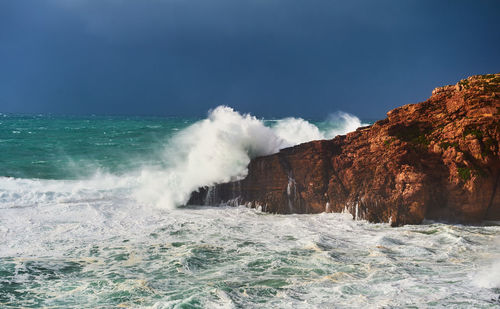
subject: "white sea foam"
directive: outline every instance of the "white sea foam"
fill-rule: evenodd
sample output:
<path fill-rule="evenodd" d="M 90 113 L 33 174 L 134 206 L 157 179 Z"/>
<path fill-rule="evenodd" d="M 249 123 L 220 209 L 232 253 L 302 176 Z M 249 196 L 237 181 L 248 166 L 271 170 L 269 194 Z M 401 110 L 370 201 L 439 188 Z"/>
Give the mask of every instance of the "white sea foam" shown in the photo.
<path fill-rule="evenodd" d="M 480 267 L 477 273 L 475 273 L 472 279 L 475 284 L 480 287 L 487 288 L 495 288 L 500 289 L 500 254 L 498 253 L 493 256 L 488 256 L 490 257 L 481 260 Z M 496 238 L 492 246 L 496 248 L 500 247 L 500 238 Z"/>
<path fill-rule="evenodd" d="M 499 297 L 492 285 L 472 285 L 468 278 L 474 274 L 476 265 L 483 265 L 481 257 L 491 250 L 499 251 L 491 243 L 491 235 L 500 233 L 499 227 L 473 227 L 438 224 L 392 228 L 387 224 L 370 224 L 364 221 L 354 221 L 350 214 L 286 215 L 270 215 L 243 207 L 211 207 L 164 210 L 142 207 L 124 194 L 121 185 L 103 180 L 104 191 L 84 182 L 48 181 L 28 181 L 0 178 L 0 188 L 10 182 L 10 189 L 26 194 L 30 188 L 38 192 L 52 192 L 66 196 L 61 200 L 46 200 L 32 207 L 8 208 L 0 210 L 0 240 L 0 264 L 4 284 L 16 284 L 16 294 L 3 305 L 24 308 L 34 296 L 48 306 L 59 301 L 66 307 L 77 306 L 83 302 L 92 307 L 115 307 L 119 305 L 134 307 L 138 302 L 146 307 L 156 305 L 160 308 L 180 306 L 185 303 L 209 307 L 231 304 L 237 307 L 269 308 L 327 307 L 333 303 L 340 307 L 403 307 L 415 304 L 460 307 L 493 307 L 499 303 L 489 301 Z M 118 293 L 129 296 L 123 299 L 109 296 Z M 9 297 L 9 289 L 0 292 Z M 75 191 L 73 185 L 82 186 Z"/>
<path fill-rule="evenodd" d="M 200 187 L 242 178 L 247 175 L 247 166 L 251 159 L 255 157 L 275 153 L 284 148 L 308 141 L 329 138 L 355 129 L 362 124 L 357 117 L 344 113 L 337 113 L 329 119 L 326 131 L 322 131 L 315 125 L 301 118 L 287 118 L 276 121 L 275 126 L 267 127 L 262 120 L 248 114 L 241 114 L 226 106 L 220 106 L 209 112 L 208 118 L 200 121 L 181 131 L 170 140 L 165 148 L 164 157 L 166 168 L 161 170 L 144 167 L 136 179 L 140 184 L 135 193 L 136 198 L 142 202 L 162 208 L 171 208 L 186 203 L 191 193 Z"/>
<path fill-rule="evenodd" d="M 500 263 L 497 256 L 497 259 L 493 261 L 485 261 L 486 265 L 475 275 L 474 279 L 474 283 L 480 287 L 489 288 L 500 288 Z"/>
<path fill-rule="evenodd" d="M 358 126 L 357 120 L 344 115 L 318 128 L 303 119 L 291 118 L 276 121 L 273 126 L 264 126 L 261 120 L 221 107 L 210 113 L 209 117 L 178 133 L 167 145 L 163 154 L 165 168 L 144 167 L 121 176 L 100 172 L 91 178 L 76 180 L 49 180 L 0 177 L 0 302 L 6 307 L 77 307 L 84 303 L 90 307 L 151 307 L 156 308 L 190 306 L 205 307 L 244 307 L 269 308 L 328 307 L 334 304 L 339 307 L 405 307 L 414 305 L 446 307 L 498 307 L 499 247 L 494 240 L 500 233 L 500 226 L 459 226 L 436 224 L 392 228 L 387 224 L 370 224 L 364 221 L 353 221 L 351 214 L 271 215 L 243 207 L 167 208 L 181 202 L 194 186 L 243 177 L 247 163 L 252 157 L 273 152 L 309 139 L 328 138 Z M 346 121 L 341 129 L 333 122 Z M 149 200 L 140 194 L 154 196 Z M 143 191 L 150 184 L 152 191 Z"/>
<path fill-rule="evenodd" d="M 252 158 L 277 152 L 281 149 L 312 140 L 330 138 L 337 134 L 344 134 L 362 124 L 357 117 L 344 113 L 338 113 L 328 118 L 321 130 L 315 125 L 301 118 L 286 118 L 274 121 L 273 125 L 267 127 L 263 121 L 249 114 L 241 114 L 226 106 L 220 106 L 209 112 L 207 118 L 177 132 L 166 144 L 163 152 L 160 156 L 161 164 L 143 164 L 122 175 L 114 175 L 100 171 L 96 166 L 94 176 L 86 179 L 53 181 L 5 178 L 0 181 L 0 208 L 21 207 L 70 201 L 82 201 L 100 198 L 118 190 L 122 196 L 133 196 L 140 204 L 162 208 L 172 208 L 186 203 L 192 191 L 204 186 L 243 178 L 247 173 L 247 166 Z M 70 166 L 76 175 L 82 174 L 81 169 L 93 169 L 92 162 L 72 162 L 69 157 Z"/>
<path fill-rule="evenodd" d="M 285 141 L 286 141 L 285 146 L 291 146 L 306 142 L 313 140 L 319 140 L 325 138 L 325 134 L 319 130 L 319 128 L 313 124 L 303 119 L 299 118 L 284 118 L 286 119 L 278 120 L 272 128 L 274 134 L 275 134 Z"/>
<path fill-rule="evenodd" d="M 329 125 L 328 131 L 326 133 L 326 138 L 332 138 L 338 135 L 342 135 L 355 130 L 359 127 L 363 125 L 359 118 L 353 115 L 340 111 L 330 115 L 327 119 L 327 122 Z"/>
<path fill-rule="evenodd" d="M 139 173 L 138 180 L 140 185 L 135 194 L 139 201 L 165 208 L 171 208 L 186 202 L 191 192 L 204 185 L 210 185 L 220 182 L 225 182 L 245 176 L 248 163 L 252 157 L 274 153 L 287 143 L 277 135 L 261 121 L 251 115 L 242 115 L 227 107 L 221 106 L 210 112 L 208 118 L 194 124 L 175 135 L 168 143 L 165 149 L 163 157 L 167 168 L 159 170 L 146 167 Z"/>

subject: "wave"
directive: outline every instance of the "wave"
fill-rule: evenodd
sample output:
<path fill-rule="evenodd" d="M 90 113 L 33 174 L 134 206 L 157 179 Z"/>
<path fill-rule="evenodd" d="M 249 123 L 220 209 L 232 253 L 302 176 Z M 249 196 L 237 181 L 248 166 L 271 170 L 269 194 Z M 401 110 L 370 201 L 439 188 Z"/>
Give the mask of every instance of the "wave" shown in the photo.
<path fill-rule="evenodd" d="M 330 115 L 325 122 L 314 124 L 302 118 L 287 118 L 271 121 L 259 119 L 249 114 L 241 114 L 228 106 L 220 106 L 208 112 L 208 117 L 178 131 L 167 140 L 155 163 L 137 162 L 131 159 L 130 170 L 119 175 L 106 172 L 95 167 L 94 176 L 78 180 L 49 180 L 0 177 L 0 208 L 32 207 L 45 204 L 62 204 L 88 202 L 96 199 L 107 200 L 127 199 L 136 201 L 141 205 L 164 209 L 169 209 L 185 204 L 189 198 L 191 193 L 201 187 L 241 179 L 246 176 L 248 164 L 252 158 L 275 153 L 281 149 L 313 140 L 326 139 L 354 130 L 362 124 L 358 118 L 352 115 L 340 112 Z M 73 164 L 72 169 L 75 174 L 81 173 L 81 164 Z M 93 165 L 86 164 L 85 169 Z"/>
<path fill-rule="evenodd" d="M 116 201 L 117 199 L 126 198 L 137 184 L 130 176 L 122 177 L 115 175 L 97 172 L 92 178 L 79 180 L 60 180 L 38 179 L 27 179 L 7 177 L 0 177 L 0 209 L 13 208 L 27 208 L 48 205 L 64 204 L 69 205 L 99 201 Z"/>
<path fill-rule="evenodd" d="M 135 197 L 141 202 L 154 205 L 162 208 L 170 208 L 185 204 L 189 198 L 191 192 L 201 187 L 241 179 L 247 175 L 247 166 L 252 158 L 275 153 L 281 149 L 309 141 L 330 138 L 354 130 L 361 125 L 361 121 L 355 116 L 341 112 L 331 115 L 326 122 L 322 123 L 323 129 L 301 118 L 287 118 L 275 121 L 273 125 L 267 127 L 265 122 L 249 114 L 241 114 L 228 106 L 220 106 L 209 112 L 208 118 L 200 121 L 181 131 L 172 138 L 166 146 L 163 156 L 166 169 L 158 170 L 151 168 L 143 168 L 138 177 L 139 186 L 135 193 Z"/>

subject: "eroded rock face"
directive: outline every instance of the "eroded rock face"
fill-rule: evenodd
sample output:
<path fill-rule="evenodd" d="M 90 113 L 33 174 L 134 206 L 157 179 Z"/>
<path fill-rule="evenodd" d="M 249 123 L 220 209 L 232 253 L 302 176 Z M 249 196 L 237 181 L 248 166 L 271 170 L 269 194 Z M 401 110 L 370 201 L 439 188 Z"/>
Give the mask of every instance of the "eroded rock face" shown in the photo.
<path fill-rule="evenodd" d="M 499 153 L 500 127 L 500 73 L 470 77 L 454 85 L 435 89 L 429 99 L 423 103 L 405 105 L 387 113 L 387 118 L 343 136 L 339 136 L 331 140 L 314 141 L 282 150 L 278 153 L 252 160 L 248 168 L 248 176 L 240 181 L 216 185 L 193 193 L 188 204 L 245 204 L 252 207 L 261 207 L 264 211 L 276 213 L 312 213 L 349 211 L 354 217 L 375 222 L 390 222 L 394 225 L 413 224 L 421 223 L 424 218 L 437 220 L 466 223 L 472 223 L 484 220 L 500 220 L 500 158 Z"/>

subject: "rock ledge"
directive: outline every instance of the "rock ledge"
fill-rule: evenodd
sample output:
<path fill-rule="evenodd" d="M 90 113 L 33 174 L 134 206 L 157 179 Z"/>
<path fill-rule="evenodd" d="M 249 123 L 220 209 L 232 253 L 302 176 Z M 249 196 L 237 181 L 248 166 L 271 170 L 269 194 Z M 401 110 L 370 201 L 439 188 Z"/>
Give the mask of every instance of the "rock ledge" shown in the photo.
<path fill-rule="evenodd" d="M 282 150 L 276 154 L 254 159 L 249 164 L 247 177 L 242 180 L 203 188 L 193 193 L 188 204 L 208 205 L 231 204 L 243 204 L 253 207 L 261 207 L 263 211 L 286 214 L 295 213 L 349 212 L 357 219 L 365 219 L 371 222 L 390 222 L 393 226 L 421 223 L 424 218 L 434 220 L 464 223 L 477 223 L 483 220 L 500 220 L 500 158 L 499 153 L 500 127 L 500 73 L 468 77 L 455 85 L 436 88 L 429 99 L 422 103 L 406 105 L 387 112 L 387 118 L 376 122 L 372 125 L 330 140 L 313 141 Z"/>

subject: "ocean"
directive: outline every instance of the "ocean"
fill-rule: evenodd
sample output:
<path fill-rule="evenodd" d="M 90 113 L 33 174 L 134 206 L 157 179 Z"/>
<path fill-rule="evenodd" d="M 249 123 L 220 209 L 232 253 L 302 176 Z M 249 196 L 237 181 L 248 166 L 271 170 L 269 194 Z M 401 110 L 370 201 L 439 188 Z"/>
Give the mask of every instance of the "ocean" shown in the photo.
<path fill-rule="evenodd" d="M 330 213 L 311 215 L 275 215 L 244 207 L 184 206 L 190 193 L 198 187 L 243 178 L 250 158 L 276 152 L 282 148 L 312 140 L 330 138 L 350 131 L 369 122 L 344 113 L 332 114 L 322 121 L 308 121 L 300 118 L 262 119 L 239 113 L 227 107 L 216 107 L 203 119 L 155 117 L 133 117 L 22 115 L 0 114 L 0 308 L 354 308 L 496 308 L 500 307 L 500 225 L 471 226 L 429 222 L 421 225 L 392 228 L 387 224 L 374 224 L 353 219 L 350 214 Z"/>

